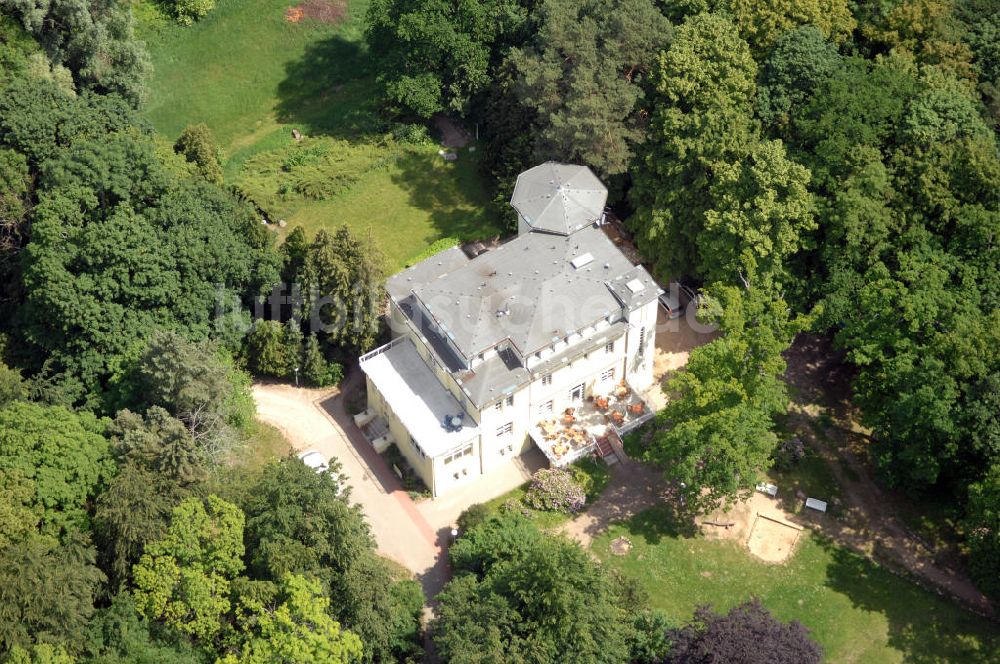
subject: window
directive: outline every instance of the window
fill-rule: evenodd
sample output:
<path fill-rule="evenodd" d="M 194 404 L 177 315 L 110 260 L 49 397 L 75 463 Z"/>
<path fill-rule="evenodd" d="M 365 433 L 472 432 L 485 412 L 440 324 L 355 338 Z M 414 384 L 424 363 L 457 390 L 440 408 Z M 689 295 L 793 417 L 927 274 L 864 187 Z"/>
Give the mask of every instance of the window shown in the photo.
<path fill-rule="evenodd" d="M 514 401 L 514 397 L 513 395 L 509 395 L 506 399 L 506 405 L 509 406 L 513 406 Z"/>
<path fill-rule="evenodd" d="M 602 382 L 609 382 L 614 380 L 615 374 L 615 369 L 612 367 L 602 372 L 601 377 Z"/>
<path fill-rule="evenodd" d="M 471 442 L 463 448 L 456 450 L 444 457 L 444 463 L 449 464 L 465 456 L 472 455 L 473 451 Z"/>
<path fill-rule="evenodd" d="M 502 401 L 498 401 L 495 405 L 495 409 L 498 411 L 501 411 L 503 407 L 503 403 Z"/>
<path fill-rule="evenodd" d="M 543 386 L 551 385 L 552 381 L 552 376 L 551 374 L 547 374 L 542 377 L 542 381 L 541 382 Z"/>
<path fill-rule="evenodd" d="M 409 440 L 410 444 L 420 456 L 421 458 L 425 458 L 426 456 L 424 452 L 420 446 L 416 442 L 412 435 L 410 435 Z"/>
<path fill-rule="evenodd" d="M 572 401 L 577 401 L 582 399 L 584 395 L 585 388 L 586 387 L 582 384 L 576 386 L 569 391 L 569 399 Z"/>
<path fill-rule="evenodd" d="M 612 341 L 607 343 L 605 349 L 606 349 L 606 353 L 614 353 L 615 343 L 616 342 Z"/>
<path fill-rule="evenodd" d="M 643 356 L 645 351 L 646 337 L 646 332 L 645 327 L 641 327 L 639 334 L 639 347 L 637 353 L 638 356 Z"/>
<path fill-rule="evenodd" d="M 497 429 L 496 433 L 497 437 L 499 437 L 512 434 L 513 430 L 513 422 L 508 422 Z"/>
<path fill-rule="evenodd" d="M 541 416 L 552 415 L 554 408 L 553 400 L 549 400 L 539 406 L 539 415 Z"/>

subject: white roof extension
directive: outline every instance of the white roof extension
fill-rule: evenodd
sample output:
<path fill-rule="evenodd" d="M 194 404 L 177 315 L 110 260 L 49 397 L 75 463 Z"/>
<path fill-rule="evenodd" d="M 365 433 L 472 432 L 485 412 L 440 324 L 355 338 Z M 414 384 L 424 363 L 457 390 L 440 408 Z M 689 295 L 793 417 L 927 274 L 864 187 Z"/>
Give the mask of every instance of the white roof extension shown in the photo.
<path fill-rule="evenodd" d="M 413 437 L 417 445 L 428 457 L 436 457 L 462 445 L 478 435 L 478 427 L 451 393 L 447 390 L 433 373 L 408 337 L 400 337 L 393 343 L 361 358 L 360 367 L 374 384 L 378 391 L 388 402 L 390 407 Z M 444 418 L 464 414 L 463 427 L 457 431 L 447 431 L 443 425 Z"/>

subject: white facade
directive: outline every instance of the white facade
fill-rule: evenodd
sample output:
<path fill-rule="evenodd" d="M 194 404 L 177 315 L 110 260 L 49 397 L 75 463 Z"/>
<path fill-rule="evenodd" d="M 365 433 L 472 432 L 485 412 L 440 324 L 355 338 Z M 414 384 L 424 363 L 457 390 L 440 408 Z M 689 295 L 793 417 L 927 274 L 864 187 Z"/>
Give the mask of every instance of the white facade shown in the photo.
<path fill-rule="evenodd" d="M 571 407 L 579 407 L 588 397 L 606 395 L 623 380 L 635 391 L 641 392 L 653 385 L 653 359 L 657 305 L 656 299 L 627 313 L 627 323 L 612 336 L 608 336 L 609 325 L 597 326 L 587 336 L 579 335 L 571 345 L 564 342 L 538 359 L 528 360 L 528 370 L 546 365 L 546 360 L 558 354 L 570 358 L 545 371 L 532 372 L 531 380 L 499 398 L 478 406 L 464 393 L 454 374 L 446 370 L 417 329 L 398 309 L 394 311 L 394 328 L 399 335 L 393 343 L 405 338 L 413 342 L 413 347 L 434 375 L 434 384 L 427 384 L 424 389 L 446 391 L 460 404 L 467 424 L 475 427 L 476 432 L 469 440 L 447 445 L 421 444 L 426 440 L 441 438 L 441 429 L 436 423 L 427 430 L 411 432 L 406 428 L 392 403 L 395 395 L 381 393 L 369 374 L 367 382 L 369 410 L 385 421 L 399 449 L 435 496 L 514 460 L 532 445 L 527 431 L 541 420 L 549 419 Z"/>
<path fill-rule="evenodd" d="M 622 384 L 639 394 L 653 385 L 653 352 L 659 287 L 642 267 L 633 265 L 598 227 L 607 193 L 588 169 L 548 164 L 524 173 L 515 192 L 515 207 L 535 214 L 530 224 L 520 213 L 520 236 L 486 253 L 470 257 L 453 247 L 391 277 L 386 286 L 390 299 L 389 322 L 394 334 L 393 342 L 362 357 L 360 363 L 367 377 L 368 411 L 364 421 L 374 418 L 436 496 L 517 459 L 532 443 L 528 433 L 542 420 L 550 420 L 596 396 L 608 396 Z M 550 196 L 545 189 L 556 180 L 560 181 Z"/>

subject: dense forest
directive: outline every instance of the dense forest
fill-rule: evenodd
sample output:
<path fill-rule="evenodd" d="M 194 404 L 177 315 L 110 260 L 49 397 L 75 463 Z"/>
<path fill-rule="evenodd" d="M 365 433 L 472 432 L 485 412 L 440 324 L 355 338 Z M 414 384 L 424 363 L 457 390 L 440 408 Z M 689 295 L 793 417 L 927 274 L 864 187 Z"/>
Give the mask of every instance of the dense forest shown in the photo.
<path fill-rule="evenodd" d="M 388 126 L 426 122 L 442 112 L 480 130 L 483 174 L 505 207 L 517 173 L 542 159 L 586 163 L 610 185 L 612 203 L 659 279 L 691 277 L 705 293 L 699 315 L 717 322 L 724 335 L 692 353 L 689 365 L 668 383 L 671 401 L 655 422 L 647 452 L 693 509 L 705 510 L 740 494 L 775 458 L 775 420 L 788 406 L 783 353 L 801 330 L 830 335 L 853 369 L 853 397 L 875 442 L 877 466 L 885 483 L 912 494 L 943 493 L 961 507 L 964 558 L 984 593 L 1000 596 L 1000 17 L 992 0 L 372 0 L 365 34 Z M 382 557 L 335 464 L 319 475 L 294 457 L 254 465 L 247 457 L 257 437 L 250 375 L 328 386 L 339 382 L 349 359 L 377 343 L 385 263 L 372 241 L 347 231 L 290 232 L 280 247 L 260 222 L 260 209 L 224 181 L 218 150 L 206 125 L 191 125 L 175 140 L 158 135 L 140 114 L 151 66 L 126 0 L 1 0 L 0 5 L 0 431 L 0 661 L 45 664 L 336 662 L 420 661 L 424 653 L 423 590 L 406 572 Z M 822 655 L 800 623 L 781 623 L 753 600 L 720 615 L 703 608 L 689 624 L 668 624 L 637 588 L 564 539 L 549 535 L 518 514 L 473 512 L 463 516 L 462 536 L 449 552 L 454 578 L 445 587 L 429 634 L 445 661 L 691 662 L 753 643 L 774 662 L 817 662 Z M 186 23 L 209 11 L 211 3 L 179 0 L 175 12 Z"/>
<path fill-rule="evenodd" d="M 877 464 L 885 482 L 915 495 L 938 490 L 965 506 L 968 559 L 984 589 L 997 594 L 1000 563 L 1000 280 L 1000 12 L 991 0 L 810 0 L 795 3 L 742 0 L 487 1 L 479 2 L 376 0 L 370 9 L 368 38 L 379 64 L 379 83 L 394 113 L 415 120 L 445 111 L 477 125 L 485 141 L 484 169 L 496 186 L 498 205 L 507 201 L 517 172 L 545 158 L 585 163 L 612 185 L 612 205 L 635 235 L 644 257 L 660 278 L 693 277 L 708 295 L 702 315 L 716 318 L 725 337 L 694 352 L 687 369 L 668 385 L 675 398 L 661 417 L 648 457 L 685 486 L 691 500 L 713 504 L 735 494 L 773 458 L 773 420 L 787 405 L 782 354 L 798 330 L 829 333 L 855 370 L 853 396 L 876 443 Z"/>
<path fill-rule="evenodd" d="M 306 284 L 305 298 L 320 299 L 378 280 L 378 254 L 345 231 L 307 239 L 297 232 L 278 250 L 252 205 L 222 185 L 217 153 L 206 127 L 190 126 L 173 145 L 153 132 L 139 114 L 149 60 L 135 36 L 128 3 L 61 0 L 51 3 L 5 2 L 0 20 L 0 273 L 3 314 L 0 344 L 0 660 L 16 662 L 265 662 L 397 661 L 422 651 L 419 622 L 424 593 L 404 570 L 378 556 L 367 523 L 340 481 L 337 466 L 320 475 L 293 457 L 258 466 L 248 462 L 257 432 L 248 371 L 283 378 L 299 367 L 307 384 L 330 385 L 343 375 L 339 359 L 373 343 L 378 319 L 363 296 L 346 324 L 299 325 L 285 306 L 270 317 L 265 299 L 282 280 Z"/>

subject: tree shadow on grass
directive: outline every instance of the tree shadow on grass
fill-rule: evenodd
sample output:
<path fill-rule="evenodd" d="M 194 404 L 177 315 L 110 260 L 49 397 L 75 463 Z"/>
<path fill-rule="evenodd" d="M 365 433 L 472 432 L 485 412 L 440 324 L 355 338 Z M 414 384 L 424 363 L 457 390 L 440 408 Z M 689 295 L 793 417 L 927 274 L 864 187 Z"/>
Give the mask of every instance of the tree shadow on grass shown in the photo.
<path fill-rule="evenodd" d="M 624 525 L 632 536 L 642 537 L 647 544 L 654 545 L 659 544 L 664 537 L 671 538 L 676 538 L 680 537 L 689 538 L 697 535 L 697 526 L 692 517 L 679 512 L 672 506 L 663 504 L 646 510 L 627 520 Z"/>
<path fill-rule="evenodd" d="M 485 200 L 479 200 L 476 189 L 480 186 L 478 173 L 473 163 L 458 164 L 445 162 L 436 153 L 408 150 L 398 157 L 396 163 L 399 173 L 393 175 L 393 182 L 408 193 L 409 205 L 429 213 L 433 224 L 440 237 L 454 237 L 462 240 L 487 239 L 500 235 L 500 230 Z M 460 159 L 469 159 L 467 154 L 463 153 Z"/>
<path fill-rule="evenodd" d="M 833 558 L 827 570 L 827 586 L 849 598 L 855 607 L 883 614 L 889 623 L 889 645 L 903 652 L 905 661 L 922 663 L 955 662 L 1000 662 L 1000 632 L 996 625 L 920 587 L 907 576 L 898 576 L 888 569 L 877 565 L 866 558 L 825 538 L 817 537 L 821 545 Z"/>
<path fill-rule="evenodd" d="M 374 90 L 374 79 L 366 49 L 358 42 L 335 36 L 308 45 L 302 57 L 286 64 L 285 77 L 278 85 L 277 119 L 283 123 L 297 125 L 306 133 L 323 134 L 346 139 L 357 139 L 376 132 L 379 127 L 377 100 Z"/>

